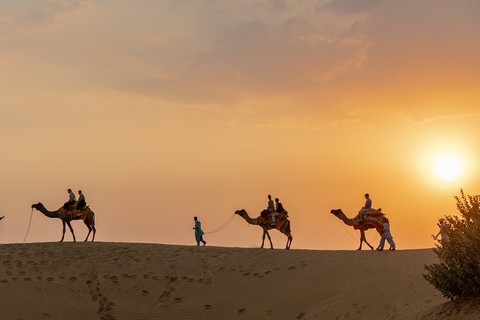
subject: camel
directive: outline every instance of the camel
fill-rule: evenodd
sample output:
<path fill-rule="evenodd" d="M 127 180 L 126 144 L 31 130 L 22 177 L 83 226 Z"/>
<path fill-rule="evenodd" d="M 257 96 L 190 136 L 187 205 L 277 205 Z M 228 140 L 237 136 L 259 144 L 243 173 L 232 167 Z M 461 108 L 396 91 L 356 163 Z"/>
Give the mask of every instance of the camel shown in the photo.
<path fill-rule="evenodd" d="M 34 204 L 31 207 L 36 209 L 42 213 L 46 216 L 50 218 L 58 218 L 62 220 L 63 226 L 63 234 L 60 242 L 63 242 L 65 234 L 65 225 L 67 224 L 72 234 L 74 242 L 76 242 L 76 240 L 73 229 L 71 225 L 71 220 L 77 220 L 82 219 L 81 216 L 76 216 L 77 209 L 73 210 L 72 209 L 74 217 L 72 218 L 64 218 L 60 208 L 55 211 L 48 211 L 42 203 Z M 94 240 L 96 231 L 95 224 L 95 219 L 94 212 L 90 208 L 81 211 L 88 210 L 86 217 L 84 221 L 85 225 L 88 227 L 89 231 L 85 240 L 83 241 L 86 242 L 90 234 L 93 231 L 92 243 Z"/>
<path fill-rule="evenodd" d="M 364 242 L 369 246 L 372 251 L 373 247 L 367 242 L 365 235 L 365 231 L 369 229 L 374 229 L 374 227 L 381 237 L 382 233 L 383 235 L 383 231 L 379 229 L 372 225 L 366 224 L 365 225 L 359 228 L 359 229 L 361 233 L 360 241 L 360 245 L 358 249 L 356 250 L 361 250 L 362 246 L 362 242 Z M 336 209 L 332 210 L 331 209 L 331 213 L 341 220 L 342 220 L 346 225 L 354 227 L 353 220 L 351 219 L 346 217 L 344 213 L 343 213 L 341 209 Z"/>
<path fill-rule="evenodd" d="M 262 243 L 261 248 L 264 248 L 265 235 L 267 235 L 271 245 L 271 249 L 273 249 L 273 244 L 269 235 L 268 230 L 272 229 L 276 229 L 275 227 L 270 225 L 268 222 L 261 225 L 259 223 L 259 219 L 258 217 L 254 219 L 250 217 L 246 211 L 244 209 L 238 210 L 234 213 L 237 214 L 247 221 L 250 225 L 259 225 L 262 227 L 263 231 Z M 284 224 L 279 231 L 287 236 L 287 241 L 285 249 L 290 249 L 291 243 L 293 239 L 292 234 L 291 236 L 290 221 L 288 220 Z"/>

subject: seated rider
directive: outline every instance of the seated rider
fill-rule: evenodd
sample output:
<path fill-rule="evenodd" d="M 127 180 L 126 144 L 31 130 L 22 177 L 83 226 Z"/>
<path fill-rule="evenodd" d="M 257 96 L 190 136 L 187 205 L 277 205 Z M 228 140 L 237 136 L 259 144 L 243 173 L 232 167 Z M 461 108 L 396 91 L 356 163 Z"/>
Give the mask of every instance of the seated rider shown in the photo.
<path fill-rule="evenodd" d="M 284 211 L 283 205 L 280 203 L 278 198 L 275 199 L 276 205 L 276 209 L 274 213 L 272 215 L 272 222 L 275 223 L 276 223 L 276 216 L 280 214 Z"/>
<path fill-rule="evenodd" d="M 75 205 L 77 201 L 76 200 L 75 195 L 70 188 L 66 191 L 69 193 L 69 199 L 63 206 L 67 211 L 68 209 L 68 214 L 71 214 L 70 210 L 70 206 L 73 205 Z"/>
<path fill-rule="evenodd" d="M 364 207 L 363 206 L 359 212 L 357 213 L 362 214 L 363 214 L 370 210 L 372 207 L 372 201 L 369 197 L 369 195 L 368 193 L 364 195 L 366 200 Z"/>
<path fill-rule="evenodd" d="M 268 200 L 269 198 L 267 208 L 268 213 L 271 213 L 275 211 L 274 203 L 271 197 L 271 195 L 268 195 Z"/>
<path fill-rule="evenodd" d="M 86 206 L 86 204 L 85 197 L 81 190 L 78 190 L 79 197 L 78 200 L 77 209 L 80 210 Z"/>

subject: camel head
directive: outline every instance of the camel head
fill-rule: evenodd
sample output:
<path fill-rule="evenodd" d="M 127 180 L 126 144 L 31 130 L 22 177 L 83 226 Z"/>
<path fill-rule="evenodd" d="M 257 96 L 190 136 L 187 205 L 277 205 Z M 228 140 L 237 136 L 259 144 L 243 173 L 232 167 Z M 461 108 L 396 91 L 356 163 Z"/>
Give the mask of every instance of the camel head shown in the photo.
<path fill-rule="evenodd" d="M 235 214 L 242 216 L 242 217 L 246 215 L 246 211 L 243 209 L 241 210 L 237 210 L 236 209 Z"/>
<path fill-rule="evenodd" d="M 339 217 L 339 214 L 343 214 L 342 210 L 340 209 L 332 209 L 331 212 L 333 214 L 338 217 Z"/>
<path fill-rule="evenodd" d="M 32 204 L 31 208 L 36 208 L 34 209 L 40 210 L 41 207 L 43 207 L 43 204 L 40 202 L 36 204 Z"/>

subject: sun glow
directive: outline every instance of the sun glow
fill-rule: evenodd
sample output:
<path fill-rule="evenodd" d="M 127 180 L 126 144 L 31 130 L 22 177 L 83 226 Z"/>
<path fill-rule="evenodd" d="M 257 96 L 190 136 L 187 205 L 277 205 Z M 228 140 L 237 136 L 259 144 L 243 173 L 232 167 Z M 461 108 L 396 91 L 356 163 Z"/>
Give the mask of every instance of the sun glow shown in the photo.
<path fill-rule="evenodd" d="M 434 171 L 438 178 L 445 181 L 451 181 L 459 177 L 463 170 L 463 165 L 461 160 L 455 157 L 451 156 L 440 156 L 435 160 L 434 165 Z"/>

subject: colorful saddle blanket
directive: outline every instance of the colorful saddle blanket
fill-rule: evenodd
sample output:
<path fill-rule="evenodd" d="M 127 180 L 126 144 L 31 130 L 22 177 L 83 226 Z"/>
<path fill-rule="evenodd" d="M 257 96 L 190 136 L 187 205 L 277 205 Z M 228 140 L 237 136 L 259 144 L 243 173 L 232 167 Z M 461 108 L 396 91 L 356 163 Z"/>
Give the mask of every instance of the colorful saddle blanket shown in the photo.
<path fill-rule="evenodd" d="M 369 225 L 381 230 L 383 229 L 383 221 L 382 221 L 385 214 L 381 212 L 381 209 L 370 209 L 370 210 L 363 213 L 358 214 L 355 218 L 352 219 L 353 225 L 353 226 L 355 230 L 365 226 L 365 225 Z"/>
<path fill-rule="evenodd" d="M 70 210 L 71 214 L 69 215 L 67 210 L 66 209 L 62 207 L 60 208 L 63 218 L 75 219 L 79 219 L 80 218 L 85 221 L 87 216 L 88 211 L 88 207 L 86 206 L 84 207 L 80 210 L 76 208 L 76 205 L 72 205 L 71 207 L 70 205 Z"/>
<path fill-rule="evenodd" d="M 272 227 L 274 227 L 279 230 L 283 227 L 285 223 L 289 222 L 285 214 L 285 212 L 283 212 L 279 214 L 275 217 L 276 221 L 277 222 L 273 223 L 272 216 L 272 212 L 265 215 L 263 215 L 263 214 L 258 217 L 259 221 L 259 225 L 268 224 Z"/>

